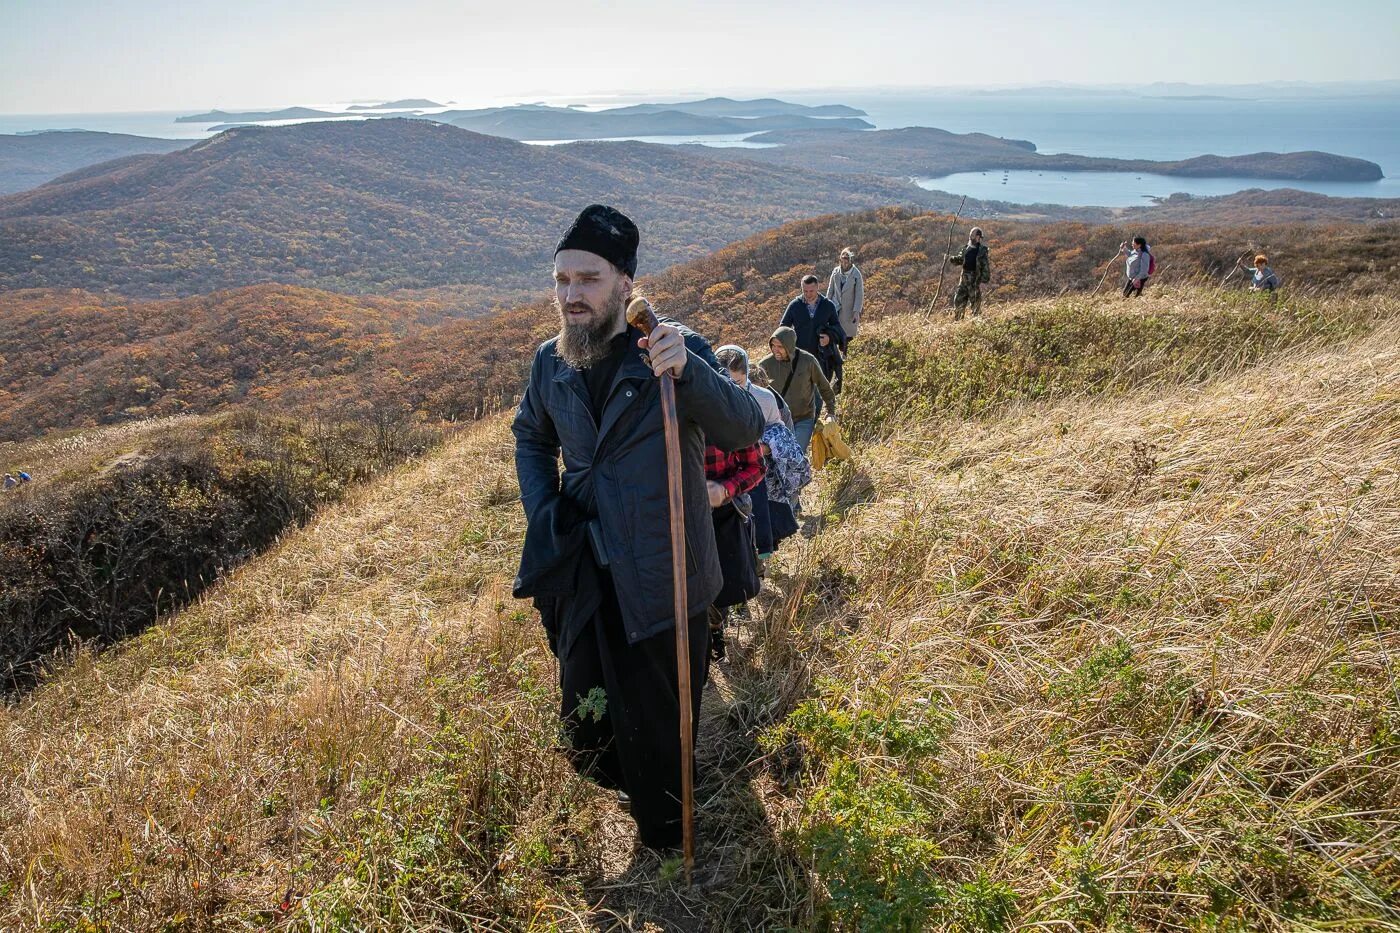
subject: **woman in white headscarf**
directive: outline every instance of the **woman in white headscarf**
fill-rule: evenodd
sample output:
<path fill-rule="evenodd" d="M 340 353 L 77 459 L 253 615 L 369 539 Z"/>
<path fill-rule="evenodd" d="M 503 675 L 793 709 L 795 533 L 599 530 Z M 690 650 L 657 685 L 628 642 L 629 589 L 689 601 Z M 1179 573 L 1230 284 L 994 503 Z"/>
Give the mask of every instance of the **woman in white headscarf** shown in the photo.
<path fill-rule="evenodd" d="M 716 357 L 735 383 L 747 390 L 759 405 L 765 419 L 765 426 L 777 423 L 786 423 L 791 429 L 790 416 L 783 418 L 784 411 L 776 395 L 770 390 L 754 383 L 749 377 L 750 368 L 748 353 L 742 348 L 733 344 L 720 347 L 716 352 Z"/>

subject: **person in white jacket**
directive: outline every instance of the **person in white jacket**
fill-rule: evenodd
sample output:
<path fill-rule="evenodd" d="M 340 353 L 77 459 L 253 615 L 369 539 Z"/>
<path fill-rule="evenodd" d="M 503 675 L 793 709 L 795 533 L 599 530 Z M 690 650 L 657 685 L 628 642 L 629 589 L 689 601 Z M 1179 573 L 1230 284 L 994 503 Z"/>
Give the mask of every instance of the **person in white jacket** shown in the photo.
<path fill-rule="evenodd" d="M 777 396 L 770 390 L 754 383 L 749 377 L 750 366 L 747 351 L 736 345 L 731 344 L 720 347 L 716 352 L 716 358 L 736 384 L 746 389 L 759 405 L 765 421 L 765 428 L 770 425 L 780 423 L 792 428 L 790 415 L 784 419 L 785 410 L 780 406 Z"/>
<path fill-rule="evenodd" d="M 825 297 L 837 306 L 839 320 L 847 339 L 840 349 L 844 352 L 852 339 L 856 336 L 863 308 L 864 289 L 862 272 L 854 264 L 854 251 L 849 247 L 841 251 L 838 264 L 832 271 Z"/>
<path fill-rule="evenodd" d="M 1126 241 L 1120 245 L 1120 255 L 1126 255 L 1126 281 L 1123 291 L 1124 297 L 1136 297 L 1141 295 L 1151 273 L 1151 257 L 1145 237 L 1137 236 L 1131 242 L 1132 250 Z"/>

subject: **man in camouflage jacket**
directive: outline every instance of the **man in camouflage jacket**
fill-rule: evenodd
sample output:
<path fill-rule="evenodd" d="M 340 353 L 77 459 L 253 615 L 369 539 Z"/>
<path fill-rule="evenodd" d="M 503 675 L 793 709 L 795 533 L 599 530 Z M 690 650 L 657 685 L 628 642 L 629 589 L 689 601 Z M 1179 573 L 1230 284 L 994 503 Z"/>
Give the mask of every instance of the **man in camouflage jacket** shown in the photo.
<path fill-rule="evenodd" d="M 962 269 L 954 298 L 954 320 L 962 320 L 966 308 L 970 303 L 973 316 L 981 316 L 981 285 L 990 281 L 990 268 L 987 248 L 983 242 L 983 234 L 980 227 L 974 227 L 970 232 L 968 244 L 956 253 L 949 255 L 946 260 Z"/>

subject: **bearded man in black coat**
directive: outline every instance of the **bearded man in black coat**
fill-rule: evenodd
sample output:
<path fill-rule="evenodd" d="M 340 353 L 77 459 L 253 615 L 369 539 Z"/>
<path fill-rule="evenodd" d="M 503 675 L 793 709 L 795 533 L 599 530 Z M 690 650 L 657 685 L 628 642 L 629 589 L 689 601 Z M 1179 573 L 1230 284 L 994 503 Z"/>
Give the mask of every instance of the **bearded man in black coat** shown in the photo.
<path fill-rule="evenodd" d="M 625 310 L 634 290 L 639 232 L 631 220 L 610 206 L 590 205 L 557 243 L 553 278 L 562 331 L 537 349 L 527 387 L 515 417 L 516 465 L 528 527 L 514 595 L 534 600 L 560 665 L 561 711 L 575 766 L 588 777 L 626 796 L 643 845 L 667 849 L 681 844 L 679 702 L 674 629 L 667 471 L 658 376 L 674 375 L 682 451 L 692 702 L 697 729 L 708 660 L 705 613 L 722 586 L 703 463 L 706 442 L 731 451 L 757 443 L 764 420 L 753 397 L 714 369 L 704 340 L 665 320 L 647 337 L 626 321 Z"/>

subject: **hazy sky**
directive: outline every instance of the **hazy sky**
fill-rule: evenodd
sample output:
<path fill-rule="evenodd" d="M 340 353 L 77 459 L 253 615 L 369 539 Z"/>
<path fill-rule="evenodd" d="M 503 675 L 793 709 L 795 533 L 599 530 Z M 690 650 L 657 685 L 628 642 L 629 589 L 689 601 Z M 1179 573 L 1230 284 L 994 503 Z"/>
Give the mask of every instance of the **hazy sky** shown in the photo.
<path fill-rule="evenodd" d="M 471 104 L 629 92 L 650 94 L 965 84 L 984 86 L 1061 81 L 1100 83 L 1374 80 L 1400 78 L 1400 0 L 1352 0 L 1341 8 L 1306 0 L 1235 3 L 1228 0 L 1147 0 L 1134 4 L 1076 0 L 933 0 L 838 2 L 827 0 L 647 0 L 571 3 L 554 0 L 494 0 L 488 3 L 435 0 L 0 0 L 0 113 L 250 107 L 420 96 Z"/>

